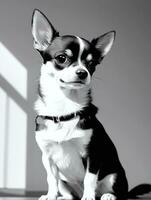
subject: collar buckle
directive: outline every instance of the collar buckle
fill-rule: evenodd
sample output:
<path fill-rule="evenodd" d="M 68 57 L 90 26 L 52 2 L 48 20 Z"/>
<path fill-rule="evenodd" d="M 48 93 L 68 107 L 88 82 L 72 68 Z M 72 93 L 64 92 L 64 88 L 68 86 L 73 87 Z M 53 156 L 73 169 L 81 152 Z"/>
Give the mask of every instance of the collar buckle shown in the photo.
<path fill-rule="evenodd" d="M 54 117 L 53 116 L 53 121 L 56 123 L 60 123 L 60 117 L 58 116 Z"/>
<path fill-rule="evenodd" d="M 74 113 L 74 118 L 76 118 L 77 117 L 77 113 L 75 111 Z"/>

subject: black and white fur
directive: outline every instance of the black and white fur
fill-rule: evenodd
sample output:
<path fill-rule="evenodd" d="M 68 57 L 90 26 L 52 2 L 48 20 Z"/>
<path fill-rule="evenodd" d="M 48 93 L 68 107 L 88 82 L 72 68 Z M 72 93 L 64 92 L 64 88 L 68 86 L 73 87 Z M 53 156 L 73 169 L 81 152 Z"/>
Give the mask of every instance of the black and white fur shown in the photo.
<path fill-rule="evenodd" d="M 39 84 L 39 95 L 35 105 L 38 115 L 49 116 L 61 116 L 76 112 L 90 108 L 90 116 L 87 116 L 83 119 L 76 117 L 68 121 L 56 123 L 50 120 L 44 120 L 43 125 L 36 130 L 36 140 L 42 152 L 42 161 L 47 172 L 48 190 L 47 195 L 43 195 L 39 200 L 47 200 L 60 198 L 69 199 L 76 197 L 85 200 L 94 200 L 97 196 L 104 200 L 124 199 L 128 191 L 128 185 L 124 170 L 119 160 L 116 148 L 105 131 L 102 125 L 95 116 L 97 108 L 92 104 L 91 89 L 91 80 L 97 64 L 99 64 L 110 50 L 114 41 L 115 35 L 115 31 L 109 32 L 95 39 L 90 42 L 77 36 L 72 36 L 68 35 L 62 36 L 56 31 L 45 15 L 38 10 L 34 10 L 32 21 L 32 32 L 34 40 L 34 47 L 39 51 L 43 58 L 43 63 L 41 68 L 41 72 Z M 93 116 L 91 111 L 95 113 Z"/>

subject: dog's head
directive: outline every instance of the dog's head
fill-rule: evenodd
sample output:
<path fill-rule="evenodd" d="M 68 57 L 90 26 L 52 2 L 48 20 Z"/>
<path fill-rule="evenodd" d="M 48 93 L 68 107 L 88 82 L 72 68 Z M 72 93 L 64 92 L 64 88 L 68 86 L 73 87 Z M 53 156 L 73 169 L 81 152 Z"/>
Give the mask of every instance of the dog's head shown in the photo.
<path fill-rule="evenodd" d="M 111 31 L 95 39 L 90 42 L 82 38 L 75 36 L 67 35 L 63 36 L 59 36 L 59 34 L 52 25 L 47 18 L 43 13 L 36 9 L 33 13 L 32 22 L 32 32 L 34 40 L 34 48 L 38 50 L 43 57 L 44 63 L 43 69 L 50 77 L 54 78 L 61 87 L 75 89 L 81 88 L 85 86 L 90 84 L 92 75 L 95 70 L 95 68 L 102 60 L 107 54 L 110 50 L 114 41 L 115 37 L 115 31 Z"/>

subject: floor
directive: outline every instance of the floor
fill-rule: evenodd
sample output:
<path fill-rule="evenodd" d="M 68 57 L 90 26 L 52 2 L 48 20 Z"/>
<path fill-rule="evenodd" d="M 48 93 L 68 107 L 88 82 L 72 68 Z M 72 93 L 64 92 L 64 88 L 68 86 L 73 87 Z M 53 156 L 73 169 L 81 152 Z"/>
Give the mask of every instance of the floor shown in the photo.
<path fill-rule="evenodd" d="M 0 197 L 0 200 L 38 200 L 38 198 L 36 197 Z M 151 197 L 145 197 L 143 198 L 139 198 L 139 200 L 151 200 Z M 135 200 L 133 199 L 127 199 L 130 200 Z"/>
<path fill-rule="evenodd" d="M 36 198 L 34 197 L 35 198 L 31 197 L 33 198 L 29 197 L 0 197 L 0 200 L 38 200 L 37 196 Z M 141 198 L 140 200 L 151 200 L 151 198 L 142 198 L 144 199 Z M 128 199 L 131 200 L 132 200 L 132 199 Z M 134 200 L 135 199 L 133 199 L 133 200 Z"/>
<path fill-rule="evenodd" d="M 1 189 L 0 187 L 0 200 L 38 200 L 38 199 L 42 194 L 46 194 L 46 191 L 26 191 L 26 192 L 23 190 L 17 189 L 19 190 L 13 189 Z M 151 192 L 147 193 L 144 195 L 140 197 L 142 198 L 138 198 L 136 199 L 145 200 L 151 200 Z M 127 200 L 131 200 L 133 199 L 129 199 Z"/>
<path fill-rule="evenodd" d="M 0 200 L 37 200 L 39 198 L 35 198 L 31 197 L 33 198 L 27 197 L 0 197 Z"/>
<path fill-rule="evenodd" d="M 35 198 L 31 197 L 33 198 L 27 197 L 0 197 L 0 200 L 37 200 L 39 198 Z"/>

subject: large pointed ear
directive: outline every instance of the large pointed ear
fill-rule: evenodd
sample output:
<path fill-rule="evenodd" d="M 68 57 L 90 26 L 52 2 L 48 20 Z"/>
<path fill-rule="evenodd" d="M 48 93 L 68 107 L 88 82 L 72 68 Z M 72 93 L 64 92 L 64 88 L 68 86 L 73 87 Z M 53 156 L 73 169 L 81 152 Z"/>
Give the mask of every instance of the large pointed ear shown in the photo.
<path fill-rule="evenodd" d="M 51 43 L 54 38 L 54 37 L 59 36 L 58 32 L 57 32 L 47 18 L 42 12 L 37 9 L 35 9 L 32 16 L 32 33 L 34 40 L 34 48 L 40 51 L 44 51 Z"/>
<path fill-rule="evenodd" d="M 101 56 L 102 58 L 107 55 L 107 54 L 111 49 L 112 46 L 115 39 L 116 32 L 115 31 L 111 31 L 109 32 L 108 32 L 95 39 L 92 40 L 92 44 L 95 45 L 96 48 L 101 52 Z"/>

